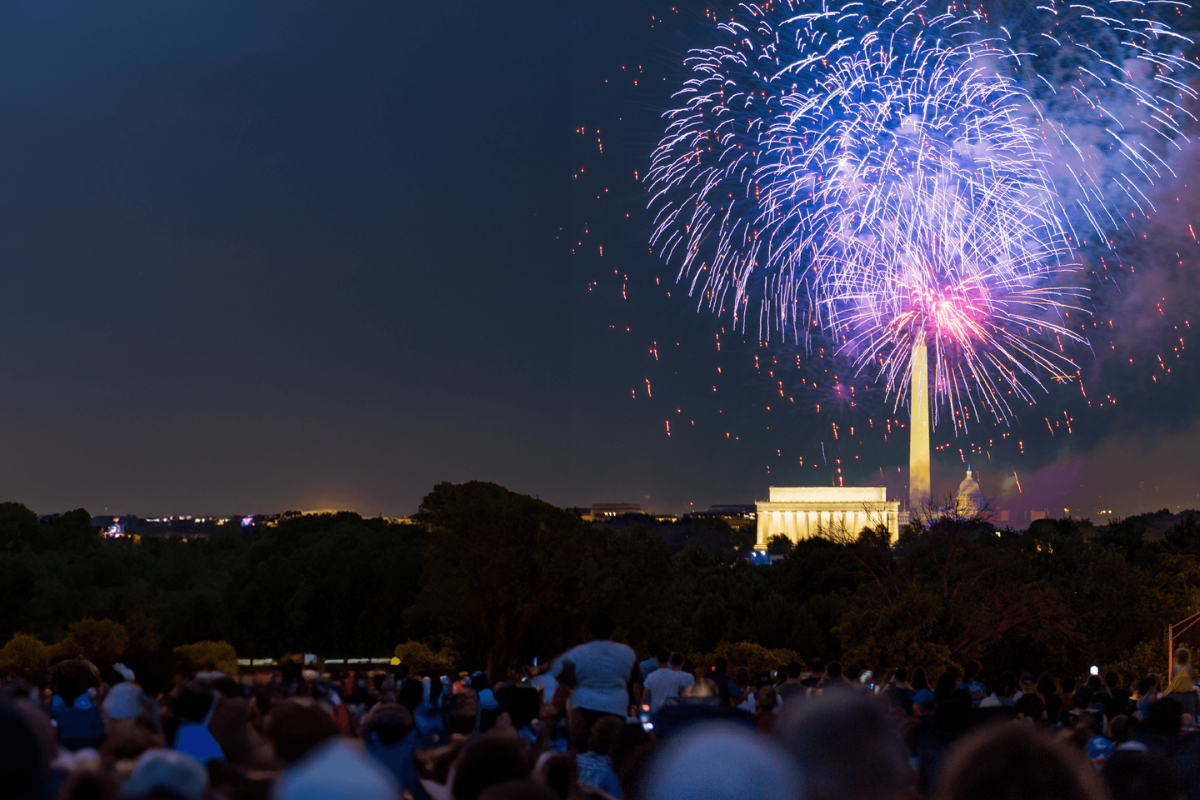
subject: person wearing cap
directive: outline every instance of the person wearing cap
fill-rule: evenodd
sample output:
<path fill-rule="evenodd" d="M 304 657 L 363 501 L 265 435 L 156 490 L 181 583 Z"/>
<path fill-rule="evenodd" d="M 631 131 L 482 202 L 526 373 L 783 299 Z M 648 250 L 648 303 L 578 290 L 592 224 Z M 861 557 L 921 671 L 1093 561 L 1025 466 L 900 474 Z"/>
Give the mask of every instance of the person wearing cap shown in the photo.
<path fill-rule="evenodd" d="M 912 702 L 913 716 L 918 722 L 928 722 L 932 724 L 937 707 L 936 696 L 932 690 L 926 688 L 916 692 L 913 696 Z"/>

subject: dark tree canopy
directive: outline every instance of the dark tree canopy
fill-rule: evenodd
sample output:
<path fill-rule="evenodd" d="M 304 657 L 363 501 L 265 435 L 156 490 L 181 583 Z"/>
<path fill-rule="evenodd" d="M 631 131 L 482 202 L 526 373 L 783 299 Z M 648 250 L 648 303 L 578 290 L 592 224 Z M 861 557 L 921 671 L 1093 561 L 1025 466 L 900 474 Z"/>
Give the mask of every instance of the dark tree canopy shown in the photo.
<path fill-rule="evenodd" d="M 572 513 L 490 483 L 474 482 L 459 485 L 439 484 L 424 500 L 417 518 L 431 530 L 418 609 L 441 629 L 457 636 L 464 643 L 464 652 L 486 661 L 493 670 L 523 659 L 551 656 L 584 638 L 588 616 L 603 609 L 618 620 L 620 637 L 644 637 L 666 599 L 661 597 L 662 577 L 669 572 L 669 556 L 663 543 L 640 529 L 625 537 L 591 525 Z"/>
<path fill-rule="evenodd" d="M 616 620 L 616 636 L 643 652 L 650 641 L 698 656 L 741 642 L 879 669 L 901 662 L 929 668 L 980 657 L 989 676 L 1007 670 L 1083 672 L 1092 664 L 1120 670 L 1127 677 L 1162 670 L 1164 626 L 1198 610 L 1200 598 L 1200 514 L 1159 512 L 1097 526 L 1083 519 L 1038 520 L 1026 532 L 995 528 L 985 520 L 940 516 L 905 531 L 895 546 L 877 531 L 842 531 L 797 543 L 772 542 L 776 563 L 754 566 L 743 558 L 750 528 L 735 530 L 717 518 L 663 524 L 647 516 L 616 520 L 612 527 L 586 522 L 577 514 L 490 483 L 439 484 L 426 496 L 414 525 L 341 513 L 284 518 L 271 527 L 212 526 L 205 538 L 104 538 L 82 509 L 41 521 L 21 504 L 0 503 L 0 646 L 21 631 L 53 645 L 67 640 L 69 626 L 82 620 L 114 620 L 129 634 L 123 659 L 136 669 L 161 667 L 176 646 L 207 640 L 231 642 L 242 657 L 274 657 L 302 651 L 333 657 L 387 656 L 404 641 L 449 645 L 463 656 L 463 666 L 501 671 L 519 663 L 548 658 L 585 639 L 588 616 L 603 609 Z M 1200 645 L 1200 627 L 1180 643 Z"/>

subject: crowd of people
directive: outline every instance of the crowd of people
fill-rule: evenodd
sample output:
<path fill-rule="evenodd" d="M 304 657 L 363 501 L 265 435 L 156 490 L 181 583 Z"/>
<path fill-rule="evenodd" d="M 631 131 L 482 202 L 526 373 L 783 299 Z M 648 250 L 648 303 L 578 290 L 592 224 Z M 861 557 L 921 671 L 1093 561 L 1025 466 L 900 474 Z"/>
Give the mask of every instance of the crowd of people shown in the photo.
<path fill-rule="evenodd" d="M 126 666 L 68 659 L 51 667 L 42 686 L 7 676 L 0 709 L 0 798 L 232 800 L 334 798 L 442 800 L 801 799 L 806 800 L 1001 799 L 1190 800 L 1200 797 L 1200 733 L 1195 729 L 1198 693 L 1186 650 L 1180 650 L 1165 682 L 1150 674 L 1127 685 L 1117 673 L 1091 674 L 1084 681 L 1027 672 L 990 675 L 978 661 L 944 671 L 933 680 L 924 669 L 895 666 L 879 674 L 857 665 L 792 663 L 756 671 L 720 660 L 698 670 L 681 654 L 657 648 L 644 660 L 613 638 L 612 620 L 599 614 L 590 624 L 591 639 L 539 667 L 523 667 L 492 683 L 482 672 L 441 675 L 405 670 L 332 676 L 289 663 L 269 674 L 234 676 L 212 671 L 177 676 L 172 686 L 144 687 Z"/>

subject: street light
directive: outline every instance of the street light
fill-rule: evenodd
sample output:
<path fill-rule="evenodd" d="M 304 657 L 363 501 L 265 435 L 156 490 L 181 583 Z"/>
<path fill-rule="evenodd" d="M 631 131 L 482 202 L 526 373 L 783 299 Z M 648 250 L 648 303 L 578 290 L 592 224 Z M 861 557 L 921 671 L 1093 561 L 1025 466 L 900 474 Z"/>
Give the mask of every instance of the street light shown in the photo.
<path fill-rule="evenodd" d="M 1173 677 L 1171 673 L 1173 665 L 1174 655 L 1174 639 L 1177 632 L 1180 636 L 1198 622 L 1200 622 L 1200 612 L 1198 612 L 1174 624 L 1168 625 L 1168 667 L 1165 685 L 1169 685 Z M 1181 628 L 1177 631 L 1176 632 L 1176 628 Z"/>

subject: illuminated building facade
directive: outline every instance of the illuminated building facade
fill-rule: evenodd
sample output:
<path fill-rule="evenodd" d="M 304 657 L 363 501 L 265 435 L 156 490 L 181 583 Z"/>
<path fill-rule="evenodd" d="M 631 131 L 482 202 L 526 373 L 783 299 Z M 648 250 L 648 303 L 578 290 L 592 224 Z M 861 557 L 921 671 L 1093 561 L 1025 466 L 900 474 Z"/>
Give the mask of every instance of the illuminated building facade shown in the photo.
<path fill-rule="evenodd" d="M 863 528 L 884 525 L 889 532 L 891 540 L 895 541 L 898 535 L 900 505 L 898 501 L 887 501 L 885 487 L 770 487 L 768 501 L 757 501 L 757 537 L 755 549 L 765 550 L 770 539 L 777 535 L 787 536 L 793 543 L 819 535 L 832 533 L 856 536 Z"/>

